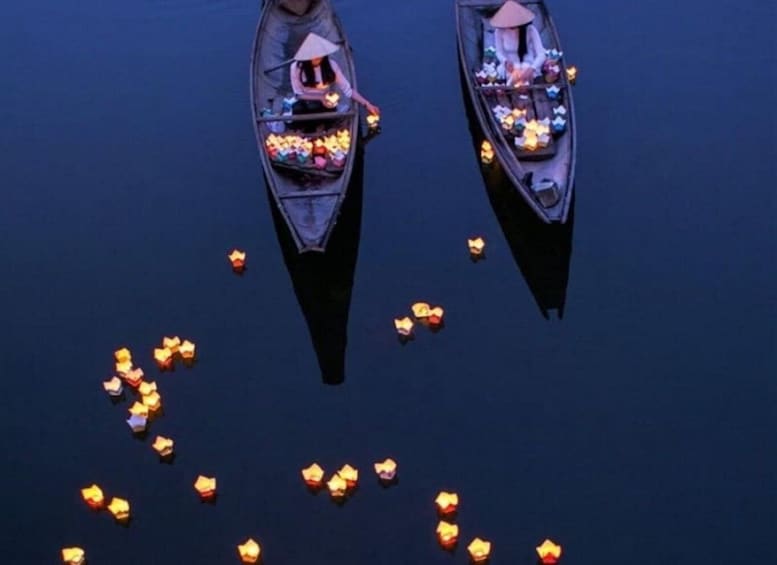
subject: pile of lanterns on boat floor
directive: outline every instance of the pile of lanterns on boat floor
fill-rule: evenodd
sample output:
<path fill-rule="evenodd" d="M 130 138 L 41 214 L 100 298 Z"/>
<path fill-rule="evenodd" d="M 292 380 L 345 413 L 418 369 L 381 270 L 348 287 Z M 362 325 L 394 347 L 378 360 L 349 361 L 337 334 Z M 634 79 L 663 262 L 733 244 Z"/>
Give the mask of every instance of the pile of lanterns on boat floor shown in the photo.
<path fill-rule="evenodd" d="M 344 167 L 351 142 L 350 132 L 346 129 L 342 129 L 333 134 L 316 137 L 309 137 L 298 134 L 270 134 L 265 140 L 265 147 L 269 157 L 274 162 L 321 170 L 331 167 L 340 169 Z"/>

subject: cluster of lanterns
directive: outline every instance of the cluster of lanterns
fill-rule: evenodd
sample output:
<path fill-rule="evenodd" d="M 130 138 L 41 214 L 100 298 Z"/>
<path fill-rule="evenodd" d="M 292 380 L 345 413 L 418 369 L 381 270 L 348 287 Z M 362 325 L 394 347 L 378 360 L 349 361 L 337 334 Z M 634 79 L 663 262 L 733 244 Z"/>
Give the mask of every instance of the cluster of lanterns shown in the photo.
<path fill-rule="evenodd" d="M 322 170 L 331 167 L 338 169 L 343 168 L 351 143 L 350 132 L 346 129 L 342 129 L 333 134 L 321 137 L 310 138 L 299 135 L 284 135 L 270 134 L 265 140 L 265 148 L 271 160 L 275 162 Z"/>
<path fill-rule="evenodd" d="M 440 306 L 436 306 L 432 307 L 429 303 L 423 302 L 417 302 L 411 306 L 414 319 L 408 316 L 394 319 L 395 328 L 400 338 L 403 342 L 407 340 L 412 339 L 414 327 L 417 322 L 428 327 L 434 331 L 440 329 L 443 325 L 444 309 Z"/>
<path fill-rule="evenodd" d="M 92 485 L 81 489 L 81 495 L 83 500 L 91 509 L 96 510 L 107 509 L 117 522 L 126 523 L 130 517 L 130 507 L 129 502 L 125 499 L 114 497 L 110 501 L 106 506 L 104 492 L 97 484 Z"/>
<path fill-rule="evenodd" d="M 325 471 L 318 463 L 314 462 L 309 466 L 301 470 L 302 479 L 311 491 L 317 492 L 326 486 L 332 499 L 338 502 L 344 501 L 347 496 L 355 490 L 358 484 L 359 476 L 359 470 L 349 464 L 344 465 L 332 475 L 329 480 L 325 480 Z M 374 463 L 373 467 L 380 483 L 385 486 L 393 484 L 396 480 L 398 465 L 393 459 L 388 458 L 382 461 Z"/>
<path fill-rule="evenodd" d="M 178 336 L 173 337 L 167 337 L 163 338 L 162 347 L 154 349 L 154 358 L 160 370 L 164 371 L 173 369 L 174 361 L 177 357 L 181 359 L 184 365 L 191 366 L 195 360 L 196 354 L 196 344 L 186 339 L 182 341 Z"/>

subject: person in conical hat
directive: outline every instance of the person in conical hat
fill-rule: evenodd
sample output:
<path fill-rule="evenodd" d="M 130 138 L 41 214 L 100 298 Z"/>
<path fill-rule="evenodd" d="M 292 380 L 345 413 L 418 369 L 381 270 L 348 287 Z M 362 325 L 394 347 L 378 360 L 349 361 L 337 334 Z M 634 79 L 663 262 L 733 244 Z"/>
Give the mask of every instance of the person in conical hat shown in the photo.
<path fill-rule="evenodd" d="M 507 0 L 490 20 L 490 24 L 496 29 L 494 34 L 496 55 L 498 61 L 497 72 L 501 78 L 506 78 L 508 84 L 529 83 L 537 76 L 541 75 L 541 69 L 546 57 L 545 47 L 538 31 L 532 23 L 535 14 L 530 10 L 514 0 Z"/>
<path fill-rule="evenodd" d="M 299 114 L 335 111 L 337 108 L 329 108 L 324 104 L 326 95 L 336 89 L 343 95 L 365 106 L 371 114 L 379 114 L 379 108 L 371 103 L 353 88 L 334 59 L 329 56 L 339 50 L 339 46 L 324 38 L 314 33 L 309 33 L 304 40 L 294 56 L 290 69 L 291 84 L 295 95 L 298 100 L 293 109 L 294 113 Z"/>

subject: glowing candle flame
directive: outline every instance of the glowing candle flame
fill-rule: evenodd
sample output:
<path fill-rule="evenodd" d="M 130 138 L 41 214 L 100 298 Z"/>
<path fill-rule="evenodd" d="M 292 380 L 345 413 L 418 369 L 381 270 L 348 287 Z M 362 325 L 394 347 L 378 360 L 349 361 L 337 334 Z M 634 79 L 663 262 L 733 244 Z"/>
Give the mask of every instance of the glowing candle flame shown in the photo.
<path fill-rule="evenodd" d="M 114 517 L 118 521 L 122 522 L 128 520 L 130 516 L 130 505 L 128 501 L 120 498 L 114 497 L 108 505 L 107 507 L 109 511 Z"/>
<path fill-rule="evenodd" d="M 172 439 L 161 436 L 157 436 L 151 447 L 157 452 L 160 457 L 164 458 L 169 457 L 173 454 L 174 450 L 174 442 Z"/>
<path fill-rule="evenodd" d="M 467 548 L 473 563 L 481 563 L 487 561 L 491 552 L 491 542 L 479 538 L 475 538 Z"/>
<path fill-rule="evenodd" d="M 553 564 L 557 563 L 561 556 L 562 552 L 562 547 L 549 539 L 546 539 L 540 546 L 536 547 L 537 554 L 543 564 Z"/>
<path fill-rule="evenodd" d="M 456 544 L 458 540 L 459 530 L 458 525 L 449 523 L 444 521 L 440 521 L 436 530 L 437 537 L 440 544 L 443 548 L 449 549 Z"/>
<path fill-rule="evenodd" d="M 65 565 L 81 565 L 85 564 L 86 560 L 86 556 L 85 552 L 82 548 L 78 547 L 70 547 L 64 548 L 61 551 L 62 560 Z"/>
<path fill-rule="evenodd" d="M 122 380 L 115 376 L 108 380 L 109 381 L 104 381 L 103 384 L 104 389 L 110 396 L 115 397 L 119 396 L 123 393 L 123 389 Z"/>
<path fill-rule="evenodd" d="M 261 549 L 258 543 L 254 539 L 250 538 L 243 543 L 237 546 L 238 553 L 242 562 L 245 563 L 258 563 L 261 552 Z"/>
<path fill-rule="evenodd" d="M 316 463 L 312 463 L 309 467 L 302 469 L 301 474 L 302 472 L 303 479 L 308 486 L 315 488 L 322 487 L 324 475 L 324 470 Z"/>
<path fill-rule="evenodd" d="M 459 502 L 459 496 L 455 493 L 450 493 L 445 491 L 441 491 L 435 500 L 435 502 L 438 508 L 438 512 L 442 515 L 447 515 L 454 514 L 457 510 Z"/>
<path fill-rule="evenodd" d="M 94 484 L 92 485 L 81 489 L 82 498 L 88 506 L 94 509 L 99 509 L 103 507 L 104 503 L 104 495 L 102 489 L 98 485 Z"/>
<path fill-rule="evenodd" d="M 205 500 L 212 499 L 216 493 L 216 481 L 215 477 L 212 478 L 199 475 L 194 484 L 194 489 L 198 492 L 201 499 Z"/>

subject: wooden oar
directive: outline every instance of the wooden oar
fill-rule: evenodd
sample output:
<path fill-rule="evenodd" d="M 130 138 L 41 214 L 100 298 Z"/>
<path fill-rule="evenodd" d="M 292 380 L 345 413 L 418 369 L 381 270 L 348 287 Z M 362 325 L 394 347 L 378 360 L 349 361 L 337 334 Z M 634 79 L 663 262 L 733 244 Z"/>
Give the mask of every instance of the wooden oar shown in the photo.
<path fill-rule="evenodd" d="M 287 66 L 294 62 L 295 58 L 291 58 L 282 62 L 271 67 L 266 68 L 263 72 L 266 74 Z M 341 40 L 333 43 L 336 45 L 345 45 L 345 40 Z"/>

